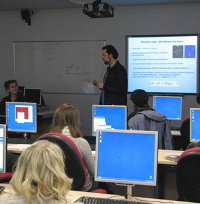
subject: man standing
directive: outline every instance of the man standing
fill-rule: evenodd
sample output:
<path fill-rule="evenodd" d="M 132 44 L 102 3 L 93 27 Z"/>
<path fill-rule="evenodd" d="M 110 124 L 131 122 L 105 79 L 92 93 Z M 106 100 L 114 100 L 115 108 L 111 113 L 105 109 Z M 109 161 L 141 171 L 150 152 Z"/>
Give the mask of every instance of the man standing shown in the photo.
<path fill-rule="evenodd" d="M 102 58 L 104 62 L 104 64 L 109 65 L 109 66 L 103 80 L 103 82 L 99 82 L 95 80 L 92 81 L 93 85 L 98 87 L 101 91 L 102 90 L 100 99 L 99 104 L 102 105 L 127 105 L 127 73 L 125 68 L 117 61 L 118 55 L 118 53 L 116 49 L 111 45 L 107 45 L 102 48 Z"/>

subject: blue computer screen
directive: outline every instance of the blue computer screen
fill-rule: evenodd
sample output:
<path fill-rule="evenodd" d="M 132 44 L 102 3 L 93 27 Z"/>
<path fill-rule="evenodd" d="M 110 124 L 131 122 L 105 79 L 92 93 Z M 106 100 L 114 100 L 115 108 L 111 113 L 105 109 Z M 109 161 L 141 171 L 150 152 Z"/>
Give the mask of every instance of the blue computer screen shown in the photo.
<path fill-rule="evenodd" d="M 153 99 L 153 106 L 154 110 L 155 110 L 163 115 L 165 115 L 167 119 L 172 120 L 181 120 L 182 106 L 182 97 L 166 96 L 154 96 Z"/>
<path fill-rule="evenodd" d="M 191 142 L 200 141 L 200 136 L 199 131 L 200 133 L 199 129 L 200 131 L 200 108 L 190 108 L 190 140 Z"/>
<path fill-rule="evenodd" d="M 95 180 L 100 181 L 122 183 L 129 183 L 147 185 L 156 185 L 157 169 L 157 151 L 158 147 L 157 142 L 158 139 L 157 132 L 150 131 L 128 130 L 100 130 L 97 132 L 96 157 L 96 165 Z"/>
<path fill-rule="evenodd" d="M 4 125 L 0 124 L 0 173 L 2 173 L 6 172 L 6 125 Z"/>
<path fill-rule="evenodd" d="M 37 114 L 36 107 L 37 107 L 36 103 L 32 103 L 14 102 L 6 102 L 6 117 L 7 129 L 8 131 L 21 132 L 28 132 L 33 133 L 37 132 Z"/>
<path fill-rule="evenodd" d="M 93 105 L 92 108 L 92 135 L 96 135 L 96 130 L 99 129 L 120 129 L 124 130 L 127 129 L 127 106 L 101 105 Z"/>

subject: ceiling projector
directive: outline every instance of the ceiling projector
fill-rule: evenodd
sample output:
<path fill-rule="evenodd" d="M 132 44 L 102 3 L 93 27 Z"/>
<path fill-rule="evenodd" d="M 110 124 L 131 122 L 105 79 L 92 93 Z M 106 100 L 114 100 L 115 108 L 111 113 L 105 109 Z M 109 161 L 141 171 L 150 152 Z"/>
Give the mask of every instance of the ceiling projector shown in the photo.
<path fill-rule="evenodd" d="M 93 18 L 101 18 L 114 17 L 114 8 L 106 3 L 101 3 L 101 0 L 97 0 L 92 3 L 84 4 L 84 6 L 83 13 L 84 13 L 90 17 Z"/>

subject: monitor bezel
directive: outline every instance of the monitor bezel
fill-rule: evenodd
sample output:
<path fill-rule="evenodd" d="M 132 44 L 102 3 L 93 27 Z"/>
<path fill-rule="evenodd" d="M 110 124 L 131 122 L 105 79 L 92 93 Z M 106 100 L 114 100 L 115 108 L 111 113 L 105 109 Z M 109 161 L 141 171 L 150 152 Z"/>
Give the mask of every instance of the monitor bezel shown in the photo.
<path fill-rule="evenodd" d="M 96 142 L 96 146 L 95 163 L 95 175 L 94 177 L 95 181 L 104 182 L 109 182 L 118 184 L 129 185 L 139 185 L 152 186 L 156 186 L 157 180 L 157 176 L 158 158 L 158 133 L 157 131 L 153 131 L 135 130 L 110 130 L 101 129 L 97 130 Z M 101 179 L 97 177 L 98 156 L 98 150 L 99 132 L 110 132 L 125 133 L 129 134 L 133 133 L 146 134 L 153 134 L 155 135 L 155 139 L 154 160 L 154 177 L 153 182 L 147 182 L 129 181 L 122 180 L 106 179 Z"/>
<path fill-rule="evenodd" d="M 24 97 L 25 86 L 18 86 L 18 94 L 22 97 Z"/>
<path fill-rule="evenodd" d="M 169 120 L 174 120 L 178 121 L 176 120 L 180 121 L 182 117 L 182 97 L 180 96 L 166 96 L 154 95 L 153 98 L 153 110 L 154 108 L 154 102 L 156 97 L 159 98 L 180 98 L 181 100 L 181 105 L 180 103 L 181 106 L 180 119 L 169 118 L 168 119 L 166 115 L 166 118 Z M 163 115 L 165 114 L 160 113 Z"/>
<path fill-rule="evenodd" d="M 37 133 L 37 105 L 36 103 L 22 102 L 6 102 L 6 119 L 7 131 L 10 132 L 15 132 L 30 133 Z M 9 104 L 24 105 L 28 105 L 35 106 L 35 112 L 34 110 L 35 118 L 35 129 L 34 131 L 20 130 L 16 130 L 18 131 L 14 130 L 10 130 L 8 129 L 7 120 L 7 105 Z"/>
<path fill-rule="evenodd" d="M 42 100 L 42 90 L 39 88 L 25 88 L 24 91 L 24 96 L 26 99 L 26 91 L 29 90 L 38 90 L 40 93 L 40 103 L 36 103 L 38 105 L 36 106 L 41 106 Z M 30 103 L 34 103 L 36 102 L 27 102 Z"/>
<path fill-rule="evenodd" d="M 191 142 L 195 143 L 196 141 L 196 143 L 200 141 L 200 139 L 198 140 L 192 140 L 192 125 L 191 114 L 193 110 L 199 110 L 200 112 L 200 108 L 190 108 L 190 142 Z"/>
<path fill-rule="evenodd" d="M 123 108 L 125 108 L 125 127 L 127 130 L 127 106 L 123 105 L 97 105 L 93 104 L 92 107 L 92 136 L 96 136 L 97 134 L 98 133 L 94 134 L 94 116 L 93 118 L 94 114 L 94 107 L 106 107 L 111 108 L 109 107 L 116 108 L 120 108 L 118 107 Z"/>
<path fill-rule="evenodd" d="M 6 125 L 2 124 L 0 124 L 0 127 L 3 128 L 3 170 L 1 171 L 0 169 L 0 173 L 5 173 L 6 171 L 6 161 L 7 147 L 7 138 Z"/>

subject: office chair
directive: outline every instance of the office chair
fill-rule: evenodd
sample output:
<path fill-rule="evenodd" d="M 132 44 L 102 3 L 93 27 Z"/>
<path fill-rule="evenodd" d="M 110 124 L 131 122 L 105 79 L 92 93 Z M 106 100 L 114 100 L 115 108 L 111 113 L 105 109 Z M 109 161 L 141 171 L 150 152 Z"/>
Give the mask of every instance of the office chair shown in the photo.
<path fill-rule="evenodd" d="M 13 172 L 8 172 L 4 173 L 0 173 L 0 183 L 2 183 L 9 182 L 11 179 L 13 175 Z"/>
<path fill-rule="evenodd" d="M 179 195 L 179 199 L 177 199 L 181 201 L 196 202 L 200 202 L 200 147 L 195 147 L 197 148 L 192 148 L 185 151 L 181 154 L 178 160 L 177 165 L 177 171 L 176 175 L 177 179 L 177 190 Z"/>
<path fill-rule="evenodd" d="M 181 125 L 180 131 L 181 135 L 181 148 L 184 150 L 186 150 L 188 145 L 189 145 L 190 141 L 190 116 L 186 116 L 188 117 L 185 117 Z"/>
<path fill-rule="evenodd" d="M 63 151 L 65 156 L 65 171 L 69 178 L 73 178 L 73 181 L 71 189 L 74 190 L 80 190 L 84 185 L 86 181 L 87 177 L 87 171 L 80 153 L 78 149 L 72 140 L 63 135 L 59 133 L 55 133 L 51 132 L 53 133 L 47 133 L 39 137 L 38 140 L 47 140 L 55 143 L 58 144 Z M 97 189 L 91 192 L 100 193 L 107 193 L 107 191 L 102 189 Z"/>

